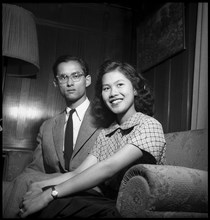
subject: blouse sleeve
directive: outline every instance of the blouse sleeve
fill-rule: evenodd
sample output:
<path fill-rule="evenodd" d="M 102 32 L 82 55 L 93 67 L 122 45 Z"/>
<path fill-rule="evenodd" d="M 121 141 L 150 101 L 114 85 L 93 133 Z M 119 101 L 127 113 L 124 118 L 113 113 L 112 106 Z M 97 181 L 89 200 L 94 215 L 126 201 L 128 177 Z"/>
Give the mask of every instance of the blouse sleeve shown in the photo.
<path fill-rule="evenodd" d="M 90 150 L 89 154 L 93 155 L 94 156 L 99 160 L 100 152 L 101 152 L 102 140 L 102 135 L 103 137 L 102 131 L 101 131 L 98 136 L 93 146 Z"/>
<path fill-rule="evenodd" d="M 134 129 L 133 133 L 130 137 L 128 141 L 129 144 L 132 144 L 136 146 L 140 149 L 148 152 L 154 156 L 157 162 L 157 164 L 164 164 L 166 146 L 165 139 L 163 131 L 162 126 L 157 120 L 153 119 L 154 120 L 149 120 L 144 123 L 140 126 L 135 126 Z"/>

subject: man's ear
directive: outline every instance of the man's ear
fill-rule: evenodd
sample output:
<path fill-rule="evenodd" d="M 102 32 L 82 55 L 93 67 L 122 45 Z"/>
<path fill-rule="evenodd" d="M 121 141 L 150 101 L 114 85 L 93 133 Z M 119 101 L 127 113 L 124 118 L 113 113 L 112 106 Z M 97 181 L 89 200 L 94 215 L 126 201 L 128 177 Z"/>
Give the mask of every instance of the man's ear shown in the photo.
<path fill-rule="evenodd" d="M 135 88 L 134 91 L 134 96 L 137 96 L 137 92 Z"/>
<path fill-rule="evenodd" d="M 90 86 L 91 84 L 91 77 L 92 76 L 88 75 L 86 77 L 86 87 Z"/>

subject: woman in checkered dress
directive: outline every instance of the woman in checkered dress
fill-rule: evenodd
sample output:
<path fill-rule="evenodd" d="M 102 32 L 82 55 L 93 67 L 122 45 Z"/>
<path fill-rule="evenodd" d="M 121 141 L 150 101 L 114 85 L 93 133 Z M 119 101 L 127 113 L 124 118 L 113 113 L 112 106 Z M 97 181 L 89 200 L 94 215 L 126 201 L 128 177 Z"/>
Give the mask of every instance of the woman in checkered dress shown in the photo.
<path fill-rule="evenodd" d="M 165 149 L 165 142 L 163 130 L 161 125 L 157 120 L 152 117 L 153 101 L 151 93 L 145 79 L 130 65 L 126 63 L 111 61 L 105 61 L 99 69 L 95 90 L 95 98 L 93 106 L 93 113 L 97 123 L 101 125 L 103 128 L 88 156 L 80 166 L 74 171 L 62 174 L 58 177 L 45 181 L 33 183 L 24 197 L 20 215 L 21 217 L 32 216 L 43 218 L 82 217 L 95 217 L 99 218 L 104 217 L 119 218 L 120 216 L 115 206 L 117 194 L 120 182 L 124 173 L 128 168 L 136 163 L 153 163 L 160 164 L 164 163 Z"/>

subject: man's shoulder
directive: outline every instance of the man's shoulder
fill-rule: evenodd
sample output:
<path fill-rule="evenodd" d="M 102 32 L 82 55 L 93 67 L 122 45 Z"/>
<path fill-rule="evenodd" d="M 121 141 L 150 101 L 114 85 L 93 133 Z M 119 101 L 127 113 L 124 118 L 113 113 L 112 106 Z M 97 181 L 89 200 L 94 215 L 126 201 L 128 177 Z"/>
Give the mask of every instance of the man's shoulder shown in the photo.
<path fill-rule="evenodd" d="M 61 112 L 55 115 L 44 120 L 42 124 L 48 124 L 53 122 L 62 118 L 64 114 L 64 111 Z"/>

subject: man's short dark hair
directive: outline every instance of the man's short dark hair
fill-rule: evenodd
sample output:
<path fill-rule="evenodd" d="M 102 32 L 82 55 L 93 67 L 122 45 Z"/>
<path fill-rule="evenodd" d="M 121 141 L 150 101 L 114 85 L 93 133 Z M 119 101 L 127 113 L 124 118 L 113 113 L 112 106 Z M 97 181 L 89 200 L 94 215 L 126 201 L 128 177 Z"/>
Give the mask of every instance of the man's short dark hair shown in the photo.
<path fill-rule="evenodd" d="M 82 59 L 78 57 L 69 55 L 63 55 L 59 57 L 58 57 L 53 66 L 53 73 L 55 78 L 57 74 L 57 68 L 60 63 L 64 62 L 75 61 L 79 63 L 80 64 L 83 71 L 85 75 L 85 76 L 89 75 L 89 69 L 87 63 Z"/>

